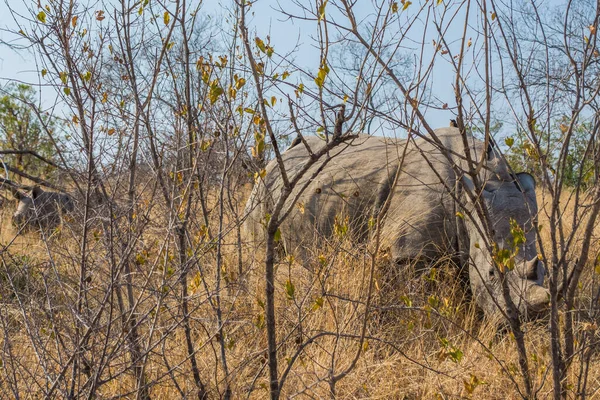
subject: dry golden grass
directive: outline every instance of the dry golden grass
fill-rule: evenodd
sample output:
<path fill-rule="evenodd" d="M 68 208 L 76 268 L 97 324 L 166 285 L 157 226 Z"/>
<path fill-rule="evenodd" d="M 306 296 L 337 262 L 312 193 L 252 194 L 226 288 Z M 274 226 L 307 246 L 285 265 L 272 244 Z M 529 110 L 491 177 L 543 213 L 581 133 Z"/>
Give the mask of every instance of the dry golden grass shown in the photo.
<path fill-rule="evenodd" d="M 331 398 L 329 377 L 348 368 L 358 351 L 360 356 L 354 369 L 336 384 L 335 397 L 341 399 L 506 399 L 519 398 L 514 381 L 521 387 L 516 349 L 510 334 L 499 334 L 494 324 L 481 318 L 457 277 L 457 269 L 449 262 L 441 262 L 428 274 L 416 278 L 410 270 L 396 271 L 382 258 L 377 265 L 374 302 L 368 318 L 366 340 L 361 346 L 358 340 L 364 315 L 370 260 L 347 238 L 319 244 L 314 253 L 321 256 L 308 266 L 282 257 L 276 271 L 276 309 L 278 329 L 280 375 L 294 361 L 282 391 L 285 398 Z M 64 232 L 50 243 L 60 276 L 54 276 L 46 262 L 48 258 L 45 246 L 34 233 L 14 238 L 14 230 L 4 217 L 0 230 L 0 239 L 5 245 L 14 239 L 9 252 L 14 255 L 27 255 L 36 271 L 32 278 L 36 282 L 41 274 L 51 283 L 64 285 L 64 291 L 52 291 L 56 297 L 47 300 L 44 293 L 35 292 L 30 302 L 41 304 L 51 300 L 57 308 L 55 316 L 61 327 L 49 326 L 45 313 L 26 307 L 27 314 L 15 303 L 5 299 L 1 309 L 5 335 L 0 340 L 0 349 L 12 344 L 10 357 L 15 364 L 7 364 L 7 350 L 3 351 L 4 367 L 0 372 L 2 381 L 16 371 L 19 387 L 32 398 L 46 380 L 47 372 L 57 374 L 64 365 L 53 346 L 56 338 L 50 331 L 57 328 L 67 338 L 74 324 L 69 302 L 78 283 L 79 273 L 67 256 L 77 254 L 78 247 Z M 153 398 L 168 399 L 178 396 L 174 382 L 191 397 L 195 387 L 180 321 L 178 274 L 169 272 L 168 261 L 163 261 L 161 230 L 157 228 L 144 236 L 145 254 L 134 274 L 139 314 L 149 316 L 140 326 L 143 345 L 150 350 L 146 366 L 147 379 L 152 383 L 150 393 Z M 232 398 L 266 398 L 268 394 L 263 272 L 260 261 L 261 255 L 246 247 L 244 251 L 244 277 L 238 276 L 235 231 L 231 230 L 225 238 L 220 299 L 223 312 L 223 332 Z M 213 398 L 221 397 L 226 386 L 214 305 L 217 273 L 214 248 L 197 253 L 200 269 L 192 269 L 188 282 L 192 335 L 201 376 Z M 109 347 L 116 354 L 102 373 L 104 378 L 113 377 L 98 390 L 98 396 L 135 398 L 135 383 L 124 338 L 119 329 L 108 330 L 109 319 L 105 318 L 85 353 L 90 358 Z M 531 373 L 539 399 L 550 397 L 552 388 L 549 334 L 544 320 L 525 324 Z M 100 261 L 103 253 L 99 252 L 91 264 L 93 279 L 88 295 L 90 310 L 97 307 L 110 273 Z M 600 398 L 600 361 L 594 353 L 590 364 L 588 398 Z M 598 286 L 593 271 L 586 271 L 580 296 L 585 301 Z M 48 355 L 57 357 L 44 371 L 36 354 L 41 343 Z M 577 382 L 578 357 L 569 371 L 570 382 Z M 156 308 L 156 298 L 161 298 L 160 307 Z M 568 396 L 576 396 L 574 386 Z M 193 250 L 205 249 L 201 243 Z M 543 233 L 545 244 L 550 239 Z M 39 334 L 32 335 L 32 326 Z"/>

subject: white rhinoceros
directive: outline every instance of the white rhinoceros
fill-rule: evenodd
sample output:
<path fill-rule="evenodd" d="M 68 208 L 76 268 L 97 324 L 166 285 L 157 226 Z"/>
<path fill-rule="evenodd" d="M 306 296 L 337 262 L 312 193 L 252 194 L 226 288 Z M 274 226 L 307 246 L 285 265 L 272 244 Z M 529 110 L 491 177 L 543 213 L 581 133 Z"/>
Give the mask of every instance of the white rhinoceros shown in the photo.
<path fill-rule="evenodd" d="M 368 237 L 369 221 L 382 206 L 393 190 L 393 195 L 381 233 L 382 248 L 388 248 L 399 267 L 415 261 L 426 265 L 444 256 L 452 255 L 468 263 L 470 285 L 478 305 L 489 315 L 496 313 L 505 303 L 493 259 L 478 228 L 481 224 L 476 214 L 465 211 L 454 199 L 458 199 L 470 210 L 473 206 L 467 198 L 464 188 L 481 197 L 488 211 L 495 243 L 499 249 L 508 248 L 513 240 L 510 221 L 519 225 L 525 232 L 525 243 L 519 246 L 513 269 L 506 274 L 512 300 L 521 314 L 531 318 L 545 311 L 549 303 L 549 292 L 543 287 L 544 271 L 542 262 L 538 261 L 534 225 L 537 213 L 534 178 L 525 173 L 512 174 L 505 162 L 492 148 L 484 149 L 484 143 L 469 136 L 463 138 L 457 128 L 449 127 L 434 131 L 453 162 L 432 141 L 422 138 L 409 142 L 396 187 L 393 183 L 407 141 L 362 135 L 331 150 L 332 158 L 312 182 L 306 183 L 323 161 L 316 162 L 293 190 L 284 209 L 294 207 L 279 231 L 286 250 L 306 259 L 309 249 L 334 234 L 335 226 L 346 220 L 355 240 L 363 241 Z M 246 239 L 258 244 L 265 238 L 265 216 L 271 213 L 274 202 L 279 198 L 283 184 L 277 163 L 273 161 L 267 166 L 265 179 L 256 184 L 246 206 L 247 219 L 244 225 Z M 468 141 L 473 157 L 478 160 L 485 150 L 485 159 L 478 176 L 485 185 L 482 193 L 476 194 L 471 179 L 455 171 L 468 171 L 463 139 Z M 283 161 L 289 178 L 295 175 L 310 157 L 304 144 L 300 143 L 282 153 Z M 318 137 L 309 137 L 305 139 L 314 152 L 326 143 Z M 299 195 L 299 189 L 305 186 L 305 190 Z"/>
<path fill-rule="evenodd" d="M 17 208 L 12 217 L 13 225 L 26 230 L 34 229 L 51 230 L 60 224 L 61 216 L 74 211 L 74 201 L 72 196 L 66 193 L 52 192 L 45 191 L 38 186 L 34 186 L 29 193 L 23 192 L 13 188 L 13 195 L 19 200 Z"/>

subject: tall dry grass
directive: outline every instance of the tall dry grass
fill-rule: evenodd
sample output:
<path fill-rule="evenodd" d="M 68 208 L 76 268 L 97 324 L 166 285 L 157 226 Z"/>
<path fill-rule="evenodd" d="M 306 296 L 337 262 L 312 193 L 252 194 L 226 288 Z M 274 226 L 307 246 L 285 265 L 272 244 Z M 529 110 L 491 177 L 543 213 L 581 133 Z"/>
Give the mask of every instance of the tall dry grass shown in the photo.
<path fill-rule="evenodd" d="M 452 399 L 456 398 L 497 399 L 519 398 L 515 383 L 520 384 L 517 354 L 512 336 L 498 331 L 495 322 L 482 319 L 451 260 L 441 260 L 423 275 L 415 275 L 412 266 L 396 269 L 382 253 L 377 261 L 374 302 L 368 318 L 366 339 L 359 349 L 360 328 L 364 317 L 370 262 L 364 250 L 351 240 L 351 234 L 322 239 L 314 249 L 314 259 L 308 264 L 283 255 L 278 262 L 276 274 L 276 305 L 281 375 L 291 364 L 282 393 L 285 398 L 331 398 L 330 377 L 348 368 L 358 351 L 360 355 L 354 369 L 335 385 L 335 398 L 346 399 Z M 10 209 L 3 209 L 0 240 L 6 248 L 0 278 L 2 336 L 0 342 L 3 363 L 0 373 L 1 382 L 16 382 L 21 392 L 33 399 L 51 383 L 49 375 L 58 374 L 66 364 L 65 353 L 74 324 L 73 293 L 80 277 L 73 263 L 80 245 L 65 226 L 45 242 L 35 233 L 17 236 L 9 221 Z M 215 249 L 200 237 L 192 250 L 197 260 L 188 289 L 192 331 L 200 373 L 214 399 L 223 396 L 227 380 L 234 398 L 267 398 L 268 388 L 263 276 L 260 249 L 244 246 L 243 275 L 239 276 L 236 235 L 231 217 L 224 224 L 230 228 L 223 240 L 224 258 L 220 296 L 224 325 L 223 333 L 229 376 L 224 374 L 214 301 L 216 279 Z M 134 278 L 141 336 L 147 356 L 146 367 L 152 398 L 167 399 L 194 392 L 194 384 L 178 315 L 177 275 L 167 249 L 172 246 L 158 223 L 141 238 L 146 247 L 139 250 Z M 116 307 L 99 325 L 85 350 L 89 373 L 100 373 L 105 382 L 97 391 L 101 398 L 136 398 L 135 385 L 123 332 L 118 329 L 118 311 Z M 531 372 L 539 398 L 548 398 L 552 392 L 550 342 L 545 320 L 525 325 Z M 99 248 L 90 258 L 91 279 L 85 299 L 91 311 L 101 300 L 111 275 L 102 261 L 101 238 L 90 239 Z M 598 288 L 598 278 L 590 265 L 583 280 L 579 298 L 583 308 Z M 600 361 L 594 352 L 589 366 L 589 398 L 600 398 Z M 103 352 L 112 354 L 106 368 L 99 372 L 93 366 Z M 595 329 L 594 321 L 579 320 L 578 331 Z M 575 382 L 580 368 L 570 368 L 571 382 Z M 4 385 L 3 396 L 10 396 L 9 387 Z M 549 238 L 542 229 L 542 239 L 546 245 Z M 569 214 L 569 203 L 565 201 L 565 212 Z M 577 388 L 573 387 L 569 395 L 574 397 Z M 540 212 L 540 222 L 543 226 L 544 212 Z M 539 195 L 542 210 L 545 198 Z"/>

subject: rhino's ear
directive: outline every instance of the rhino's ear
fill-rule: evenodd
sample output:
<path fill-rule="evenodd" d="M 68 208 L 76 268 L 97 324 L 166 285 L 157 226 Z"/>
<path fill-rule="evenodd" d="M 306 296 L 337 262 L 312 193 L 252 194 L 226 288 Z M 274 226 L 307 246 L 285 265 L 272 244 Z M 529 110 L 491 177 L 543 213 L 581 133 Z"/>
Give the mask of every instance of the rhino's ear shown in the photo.
<path fill-rule="evenodd" d="M 536 185 L 536 183 L 534 177 L 528 173 L 524 172 L 521 172 L 516 174 L 516 180 L 518 181 L 519 185 L 517 185 L 518 188 L 520 184 L 520 188 L 521 190 L 521 187 L 524 192 L 531 192 L 535 191 Z M 517 183 L 516 181 L 515 184 Z"/>
<path fill-rule="evenodd" d="M 487 158 L 488 161 L 494 158 L 495 157 L 494 150 L 494 144 L 492 140 L 490 139 L 488 143 L 488 146 L 486 150 Z"/>
<path fill-rule="evenodd" d="M 40 195 L 44 192 L 43 191 L 40 187 L 36 185 L 36 186 L 33 187 L 32 192 L 32 198 L 35 199 Z"/>

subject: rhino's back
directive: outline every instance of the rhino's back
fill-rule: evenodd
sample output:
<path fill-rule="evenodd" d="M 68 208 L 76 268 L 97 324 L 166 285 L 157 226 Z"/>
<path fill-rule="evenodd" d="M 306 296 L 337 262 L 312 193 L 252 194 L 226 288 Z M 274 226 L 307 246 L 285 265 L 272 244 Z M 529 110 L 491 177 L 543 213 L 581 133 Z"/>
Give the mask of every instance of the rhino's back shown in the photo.
<path fill-rule="evenodd" d="M 382 233 L 383 245 L 390 247 L 393 257 L 401 259 L 422 255 L 431 256 L 451 246 L 453 232 L 448 219 L 448 194 L 440 180 L 423 158 L 424 151 L 442 178 L 451 181 L 451 172 L 442 156 L 436 153 L 432 146 L 422 143 L 416 147 L 407 141 L 362 135 L 351 142 L 341 145 L 331 152 L 333 158 L 322 168 L 323 161 L 317 162 L 300 181 L 285 205 L 284 210 L 291 207 L 292 211 L 280 229 L 287 250 L 293 252 L 300 248 L 311 248 L 315 243 L 330 238 L 336 228 L 348 227 L 355 240 L 364 240 L 368 232 L 368 221 L 383 204 L 390 193 L 394 177 L 405 152 L 402 168 Z M 264 181 L 256 185 L 247 204 L 248 218 L 245 225 L 245 231 L 250 240 L 259 241 L 264 240 L 264 226 L 265 216 L 271 213 L 283 185 L 276 162 L 272 161 L 267 167 L 267 173 Z M 303 144 L 299 144 L 282 154 L 288 176 L 292 177 L 301 169 L 308 159 L 308 152 Z M 307 140 L 314 153 L 325 144 L 318 137 L 312 137 Z M 320 173 L 311 181 L 313 174 L 322 167 Z M 302 194 L 297 195 L 301 187 L 306 187 Z"/>

